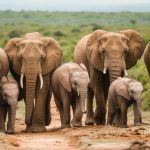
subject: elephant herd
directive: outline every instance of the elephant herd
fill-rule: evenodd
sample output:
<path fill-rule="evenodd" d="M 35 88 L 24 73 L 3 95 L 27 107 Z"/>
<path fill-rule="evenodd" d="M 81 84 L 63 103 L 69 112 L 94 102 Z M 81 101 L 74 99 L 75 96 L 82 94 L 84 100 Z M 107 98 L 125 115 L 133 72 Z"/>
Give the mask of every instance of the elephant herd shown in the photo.
<path fill-rule="evenodd" d="M 144 39 L 137 31 L 129 29 L 117 32 L 112 32 L 101 30 L 97 30 L 83 37 L 77 44 L 74 51 L 74 62 L 72 62 L 61 65 L 63 56 L 61 48 L 58 42 L 53 37 L 45 37 L 41 34 L 37 32 L 29 33 L 20 38 L 16 37 L 9 40 L 6 44 L 4 50 L 0 48 L 0 128 L 0 132 L 15 133 L 15 117 L 17 101 L 24 99 L 25 103 L 25 121 L 26 127 L 25 132 L 37 132 L 46 131 L 46 127 L 51 123 L 51 116 L 50 101 L 53 94 L 56 105 L 60 115 L 61 128 L 74 126 L 78 127 L 82 126 L 82 116 L 86 111 L 86 116 L 85 125 L 101 125 L 118 123 L 120 127 L 127 127 L 127 108 L 133 103 L 134 117 L 134 124 L 138 125 L 142 122 L 141 107 L 140 109 L 141 100 L 141 96 L 143 88 L 140 82 L 134 79 L 126 78 L 127 74 L 127 70 L 134 66 L 144 53 L 144 59 L 147 69 L 150 75 L 150 42 L 145 49 Z M 8 114 L 7 130 L 5 130 L 5 123 L 7 112 Z M 93 108 L 93 101 L 94 97 L 96 101 L 96 107 L 94 112 Z M 71 121 L 70 106 L 72 106 L 73 114 L 73 118 Z M 14 79 L 7 76 L 9 70 Z M 106 116 L 107 100 L 108 102 L 108 115 Z"/>

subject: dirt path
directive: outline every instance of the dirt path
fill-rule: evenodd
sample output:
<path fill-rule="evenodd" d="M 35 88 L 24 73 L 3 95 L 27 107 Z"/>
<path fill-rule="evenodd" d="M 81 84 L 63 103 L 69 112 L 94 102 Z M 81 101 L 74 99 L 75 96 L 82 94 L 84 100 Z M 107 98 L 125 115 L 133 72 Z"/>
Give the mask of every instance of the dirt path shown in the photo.
<path fill-rule="evenodd" d="M 129 128 L 123 129 L 115 127 L 101 126 L 85 126 L 81 128 L 76 128 L 62 129 L 58 128 L 60 127 L 59 115 L 53 102 L 52 105 L 52 121 L 51 125 L 47 128 L 47 132 L 39 133 L 23 133 L 20 131 L 24 130 L 25 126 L 23 118 L 24 114 L 25 113 L 21 110 L 24 110 L 23 106 L 24 107 L 22 102 L 21 102 L 18 107 L 19 107 L 17 115 L 16 126 L 16 130 L 17 134 L 13 135 L 0 134 L 0 150 L 42 150 L 47 150 L 49 149 L 56 150 L 61 148 L 61 150 L 74 150 L 78 149 L 99 150 L 120 150 L 129 148 L 131 142 L 135 141 L 145 141 L 145 142 L 148 146 L 150 143 L 150 125 L 143 125 L 139 127 L 134 127 L 132 126 L 133 122 L 132 119 L 133 121 L 132 113 L 129 113 Z M 145 113 L 144 112 L 143 118 L 144 122 L 149 123 L 150 123 L 150 117 L 149 112 Z"/>

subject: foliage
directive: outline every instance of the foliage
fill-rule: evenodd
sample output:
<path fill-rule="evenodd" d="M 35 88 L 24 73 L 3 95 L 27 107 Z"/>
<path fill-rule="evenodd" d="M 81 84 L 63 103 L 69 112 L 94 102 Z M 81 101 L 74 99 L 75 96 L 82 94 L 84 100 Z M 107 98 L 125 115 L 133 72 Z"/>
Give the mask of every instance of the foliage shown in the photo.
<path fill-rule="evenodd" d="M 87 12 L 51 12 L 43 11 L 45 12 L 37 11 L 29 11 L 27 12 L 23 11 L 19 12 L 5 11 L 0 11 L 0 47 L 4 47 L 9 38 L 15 37 L 19 37 L 23 35 L 28 32 L 32 32 L 36 31 L 40 32 L 46 36 L 50 36 L 56 39 L 60 44 L 62 48 L 63 52 L 63 62 L 73 61 L 73 54 L 74 48 L 77 43 L 83 36 L 92 32 L 97 29 L 107 30 L 112 31 L 117 31 L 126 29 L 130 28 L 139 31 L 144 37 L 146 44 L 150 39 L 150 13 L 135 13 L 125 12 L 117 13 Z M 143 109 L 150 110 L 150 80 L 143 62 L 141 59 L 136 66 L 129 70 L 129 75 L 141 81 L 144 87 L 143 98 Z"/>

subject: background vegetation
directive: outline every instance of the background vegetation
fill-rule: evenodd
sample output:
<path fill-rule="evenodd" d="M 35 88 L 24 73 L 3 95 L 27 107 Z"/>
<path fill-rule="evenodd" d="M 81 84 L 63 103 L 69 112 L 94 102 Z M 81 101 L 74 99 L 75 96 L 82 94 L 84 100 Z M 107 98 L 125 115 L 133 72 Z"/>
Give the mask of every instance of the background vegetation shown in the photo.
<path fill-rule="evenodd" d="M 0 11 L 0 47 L 3 48 L 6 43 L 10 38 L 15 37 L 19 37 L 23 35 L 28 32 L 32 32 L 37 31 L 42 33 L 46 36 L 50 36 L 58 40 L 62 48 L 63 52 L 63 62 L 73 61 L 73 55 L 74 47 L 81 37 L 87 34 L 92 32 L 97 29 L 101 29 L 111 31 L 117 31 L 126 29 L 131 28 L 136 30 L 142 34 L 145 40 L 146 45 L 149 40 L 150 42 L 150 13 L 131 13 L 127 12 L 117 13 L 100 13 L 80 12 L 76 13 L 58 12 L 44 12 L 38 11 L 36 12 L 32 11 L 26 12 L 22 11 L 20 12 L 4 11 Z M 141 81 L 144 87 L 143 98 L 143 110 L 150 110 L 150 79 L 147 72 L 142 59 L 141 59 L 136 66 L 128 71 L 130 76 Z"/>

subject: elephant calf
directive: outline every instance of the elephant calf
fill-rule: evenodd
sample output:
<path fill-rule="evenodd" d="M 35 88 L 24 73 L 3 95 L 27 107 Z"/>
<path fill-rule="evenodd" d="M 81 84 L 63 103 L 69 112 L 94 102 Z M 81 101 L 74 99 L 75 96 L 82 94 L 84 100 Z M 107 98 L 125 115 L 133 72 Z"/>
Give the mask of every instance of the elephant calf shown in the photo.
<path fill-rule="evenodd" d="M 141 100 L 142 92 L 143 88 L 141 83 L 138 81 L 134 79 L 125 78 L 119 77 L 110 85 L 108 96 L 108 109 L 107 124 L 111 126 L 114 120 L 114 117 L 118 116 L 118 119 L 120 127 L 127 127 L 127 110 L 130 105 L 133 104 L 134 118 L 134 125 L 139 125 L 142 123 L 141 104 Z"/>
<path fill-rule="evenodd" d="M 0 132 L 5 132 L 5 126 L 6 116 L 8 112 L 7 132 L 6 130 L 7 135 L 8 134 L 12 134 L 15 133 L 15 121 L 16 109 L 18 97 L 19 91 L 17 83 L 12 79 L 11 78 L 7 79 L 6 77 L 2 77 L 1 81 L 0 82 Z"/>
<path fill-rule="evenodd" d="M 85 101 L 87 98 L 87 88 L 89 84 L 89 77 L 86 69 L 84 65 L 82 64 L 79 65 L 75 63 L 67 63 L 57 68 L 53 75 L 52 80 L 52 88 L 54 95 L 55 102 L 60 114 L 61 123 L 61 127 L 63 128 L 67 127 L 71 127 L 70 124 L 70 105 L 72 106 L 73 112 L 73 119 L 71 122 L 72 126 L 74 126 L 78 127 L 82 126 L 82 122 L 81 121 L 83 113 L 86 111 L 85 108 Z"/>

